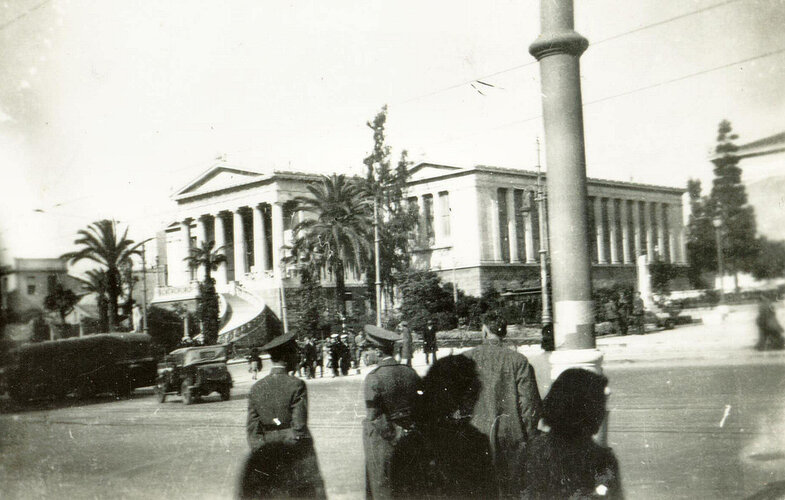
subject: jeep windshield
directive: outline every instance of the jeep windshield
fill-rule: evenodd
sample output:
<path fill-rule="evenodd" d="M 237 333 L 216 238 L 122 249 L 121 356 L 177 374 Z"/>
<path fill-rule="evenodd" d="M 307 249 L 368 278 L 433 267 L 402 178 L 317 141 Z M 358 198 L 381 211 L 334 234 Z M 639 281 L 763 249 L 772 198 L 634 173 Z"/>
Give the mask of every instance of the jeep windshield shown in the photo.
<path fill-rule="evenodd" d="M 208 346 L 210 347 L 192 348 L 188 349 L 185 355 L 183 365 L 186 366 L 196 364 L 219 362 L 226 362 L 226 350 L 225 346 Z"/>

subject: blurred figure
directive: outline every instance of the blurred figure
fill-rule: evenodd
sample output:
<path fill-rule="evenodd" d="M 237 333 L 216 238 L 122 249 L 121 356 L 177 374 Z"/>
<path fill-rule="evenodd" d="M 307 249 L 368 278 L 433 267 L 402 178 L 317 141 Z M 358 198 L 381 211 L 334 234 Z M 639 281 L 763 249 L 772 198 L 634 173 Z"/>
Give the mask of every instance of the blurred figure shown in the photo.
<path fill-rule="evenodd" d="M 401 345 L 400 356 L 400 363 L 405 365 L 411 367 L 413 351 L 413 341 L 411 332 L 406 321 L 402 321 L 399 325 L 398 329 L 401 336 L 400 347 Z"/>
<path fill-rule="evenodd" d="M 243 474 L 240 487 L 240 498 L 259 498 L 267 495 L 318 498 L 325 498 L 324 487 L 307 422 L 308 402 L 305 382 L 288 374 L 295 370 L 298 362 L 298 352 L 294 334 L 290 333 L 278 337 L 261 348 L 269 353 L 272 365 L 269 375 L 252 385 L 248 398 L 247 436 L 251 454 Z"/>
<path fill-rule="evenodd" d="M 311 337 L 307 337 L 302 350 L 302 362 L 301 362 L 305 369 L 307 378 L 311 379 L 315 378 L 315 371 L 317 360 L 317 349 L 312 338 Z"/>
<path fill-rule="evenodd" d="M 399 498 L 492 498 L 498 495 L 488 438 L 471 425 L 472 412 L 480 392 L 481 385 L 475 362 L 463 356 L 449 356 L 435 362 L 423 380 L 423 394 L 417 407 L 415 430 L 404 436 L 394 450 L 391 466 L 393 496 Z"/>
<path fill-rule="evenodd" d="M 356 362 L 355 366 L 357 375 L 361 373 L 360 370 L 361 364 L 363 357 L 363 351 L 365 350 L 366 342 L 364 334 L 360 330 L 355 337 L 354 344 L 355 342 L 355 358 Z"/>
<path fill-rule="evenodd" d="M 256 380 L 259 372 L 261 371 L 262 365 L 262 361 L 260 357 L 256 348 L 252 348 L 251 352 L 247 359 L 249 366 L 249 371 L 252 375 L 252 379 Z"/>
<path fill-rule="evenodd" d="M 631 310 L 630 304 L 627 299 L 627 296 L 624 291 L 620 291 L 617 306 L 619 327 L 621 335 L 625 336 L 628 335 L 629 321 Z"/>
<path fill-rule="evenodd" d="M 645 307 L 640 292 L 635 292 L 635 296 L 632 302 L 632 312 L 633 324 L 635 328 L 637 334 L 643 335 L 645 332 L 644 318 L 645 314 Z"/>
<path fill-rule="evenodd" d="M 604 310 L 605 320 L 611 323 L 610 329 L 610 333 L 615 334 L 619 333 L 619 318 L 617 306 L 614 298 L 609 298 L 606 302 L 604 306 Z"/>
<path fill-rule="evenodd" d="M 426 360 L 426 364 L 430 364 L 435 363 L 436 359 L 437 345 L 437 337 L 436 339 L 437 330 L 433 319 L 429 319 L 423 334 L 423 349 Z"/>
<path fill-rule="evenodd" d="M 366 498 L 388 498 L 392 497 L 391 482 L 391 461 L 395 448 L 403 437 L 412 430 L 415 419 L 414 413 L 421 381 L 419 376 L 412 368 L 399 364 L 393 357 L 395 343 L 401 339 L 397 334 L 372 325 L 365 325 L 365 330 L 368 342 L 377 352 L 379 359 L 377 367 L 367 375 L 364 384 L 364 396 L 366 408 L 366 417 L 363 423 L 363 442 L 366 467 Z"/>
<path fill-rule="evenodd" d="M 785 348 L 785 339 L 783 339 L 783 329 L 777 319 L 773 302 L 764 292 L 759 299 L 758 315 L 756 321 L 759 332 L 759 339 L 755 347 L 759 350 L 779 350 Z"/>
<path fill-rule="evenodd" d="M 543 419 L 551 430 L 534 438 L 530 443 L 526 452 L 524 481 L 525 487 L 523 498 L 527 499 L 548 500 L 558 498 L 601 498 L 623 499 L 618 463 L 611 449 L 598 445 L 591 437 L 599 431 L 605 417 L 607 380 L 604 376 L 582 369 L 573 368 L 563 372 L 553 384 L 543 403 Z"/>
<path fill-rule="evenodd" d="M 521 460 L 526 443 L 536 435 L 541 411 L 541 402 L 534 371 L 525 356 L 503 345 L 507 333 L 505 321 L 492 312 L 483 317 L 483 344 L 462 354 L 476 363 L 482 388 L 473 413 L 472 423 L 479 431 L 488 436 L 491 448 L 494 452 L 494 463 L 502 497 L 519 497 L 522 487 L 520 483 Z"/>

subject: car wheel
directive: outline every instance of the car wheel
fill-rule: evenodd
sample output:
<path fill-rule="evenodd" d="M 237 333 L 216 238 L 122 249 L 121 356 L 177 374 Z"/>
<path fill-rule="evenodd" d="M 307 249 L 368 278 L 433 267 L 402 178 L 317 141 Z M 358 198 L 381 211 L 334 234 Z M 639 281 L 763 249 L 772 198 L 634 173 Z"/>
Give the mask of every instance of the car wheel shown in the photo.
<path fill-rule="evenodd" d="M 221 388 L 219 392 L 222 401 L 226 401 L 230 399 L 230 392 L 231 388 L 228 386 Z"/>
<path fill-rule="evenodd" d="M 184 405 L 188 405 L 192 404 L 194 399 L 193 393 L 187 380 L 182 383 L 181 390 L 182 400 Z"/>
<path fill-rule="evenodd" d="M 165 387 L 162 383 L 158 383 L 155 387 L 155 392 L 157 400 L 160 403 L 164 403 L 166 398 L 166 392 Z"/>

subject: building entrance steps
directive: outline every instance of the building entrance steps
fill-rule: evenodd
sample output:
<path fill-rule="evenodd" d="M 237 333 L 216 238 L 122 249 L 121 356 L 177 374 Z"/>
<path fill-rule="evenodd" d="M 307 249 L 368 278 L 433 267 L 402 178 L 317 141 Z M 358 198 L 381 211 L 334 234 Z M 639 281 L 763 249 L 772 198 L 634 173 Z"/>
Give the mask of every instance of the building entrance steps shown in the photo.
<path fill-rule="evenodd" d="M 226 319 L 225 323 L 219 332 L 219 339 L 231 339 L 231 341 L 236 341 L 243 337 L 245 332 L 241 332 L 246 325 L 255 321 L 264 313 L 265 305 L 263 301 L 259 299 L 252 301 L 240 296 L 229 293 L 220 294 L 226 302 L 227 308 Z"/>

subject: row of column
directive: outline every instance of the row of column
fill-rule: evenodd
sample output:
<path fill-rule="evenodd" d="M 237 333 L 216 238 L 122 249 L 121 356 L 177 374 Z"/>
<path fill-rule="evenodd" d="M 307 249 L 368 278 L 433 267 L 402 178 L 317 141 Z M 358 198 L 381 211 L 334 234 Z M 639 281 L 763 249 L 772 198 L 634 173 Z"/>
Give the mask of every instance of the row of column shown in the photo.
<path fill-rule="evenodd" d="M 491 218 L 493 241 L 492 249 L 494 261 L 507 261 L 511 263 L 536 263 L 538 252 L 535 240 L 535 229 L 539 233 L 535 219 L 536 204 L 532 201 L 535 195 L 533 191 L 503 188 L 499 189 L 493 188 L 491 192 Z M 523 241 L 524 251 L 522 256 L 520 252 L 519 237 L 519 232 L 523 232 Z M 516 193 L 520 195 L 520 206 L 516 206 Z M 501 216 L 506 219 L 506 227 L 502 227 Z M 509 256 L 505 259 L 504 248 L 506 244 Z M 503 233 L 507 236 L 505 241 Z M 503 204 L 504 210 L 500 209 Z"/>
<path fill-rule="evenodd" d="M 271 271 L 277 274 L 279 270 L 275 264 L 281 260 L 281 248 L 284 244 L 284 228 L 282 203 L 273 203 L 239 207 L 230 211 L 221 211 L 211 214 L 205 214 L 192 218 L 185 219 L 180 222 L 184 255 L 189 255 L 192 243 L 191 222 L 196 219 L 196 245 L 199 246 L 208 239 L 208 222 L 213 220 L 213 237 L 216 248 L 226 247 L 227 243 L 227 222 L 225 218 L 231 215 L 231 248 L 224 248 L 224 254 L 234 262 L 234 280 L 237 280 L 249 272 L 251 264 L 256 272 Z M 253 253 L 248 260 L 248 248 L 244 216 L 250 209 L 252 218 L 251 235 Z M 216 284 L 225 284 L 229 282 L 228 262 L 219 265 L 215 274 Z M 268 219 L 265 214 L 270 211 L 270 221 L 272 225 L 272 259 L 268 254 L 270 245 L 268 241 L 267 228 Z M 191 280 L 191 269 L 185 268 L 186 282 Z M 200 275 L 205 270 L 199 269 Z"/>
<path fill-rule="evenodd" d="M 593 214 L 596 249 L 596 262 L 600 264 L 633 264 L 639 255 L 657 256 L 662 260 L 672 263 L 685 263 L 686 253 L 681 214 L 676 210 L 680 205 L 657 202 L 595 197 L 593 201 Z M 632 217 L 632 228 L 630 224 L 630 212 Z M 617 215 L 617 203 L 620 208 Z"/>
<path fill-rule="evenodd" d="M 434 193 L 427 193 L 414 197 L 408 198 L 407 202 L 411 204 L 417 204 L 419 217 L 418 226 L 419 237 L 421 241 L 425 243 L 427 247 L 438 246 L 446 246 L 451 244 L 451 214 L 449 192 L 445 191 Z"/>

